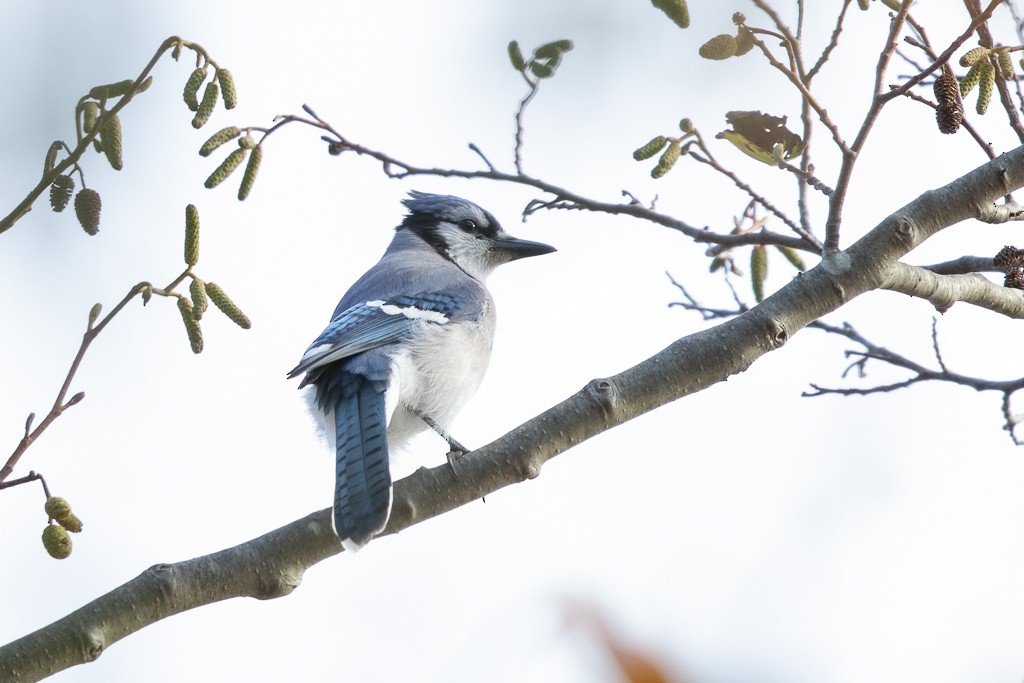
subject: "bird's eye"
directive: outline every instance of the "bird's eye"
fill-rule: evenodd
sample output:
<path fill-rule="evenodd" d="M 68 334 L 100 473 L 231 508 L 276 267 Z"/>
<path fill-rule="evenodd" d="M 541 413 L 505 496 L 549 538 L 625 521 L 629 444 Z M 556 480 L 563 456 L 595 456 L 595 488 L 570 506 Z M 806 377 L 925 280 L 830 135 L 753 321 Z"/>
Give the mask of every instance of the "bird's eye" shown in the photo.
<path fill-rule="evenodd" d="M 478 228 L 477 224 L 474 220 L 470 219 L 464 219 L 459 221 L 458 225 L 460 229 L 468 233 L 473 233 L 477 232 Z"/>

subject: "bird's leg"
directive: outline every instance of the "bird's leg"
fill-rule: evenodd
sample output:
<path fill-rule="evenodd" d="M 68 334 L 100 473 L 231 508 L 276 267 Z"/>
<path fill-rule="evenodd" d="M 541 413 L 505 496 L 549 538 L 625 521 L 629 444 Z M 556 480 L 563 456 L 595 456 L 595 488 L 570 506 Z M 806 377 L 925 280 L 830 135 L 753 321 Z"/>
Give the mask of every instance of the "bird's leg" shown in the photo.
<path fill-rule="evenodd" d="M 428 415 L 416 413 L 428 426 L 445 439 L 448 444 L 450 449 L 446 456 L 449 465 L 454 475 L 458 478 L 458 472 L 455 465 L 456 460 L 457 460 L 470 451 L 439 426 Z"/>

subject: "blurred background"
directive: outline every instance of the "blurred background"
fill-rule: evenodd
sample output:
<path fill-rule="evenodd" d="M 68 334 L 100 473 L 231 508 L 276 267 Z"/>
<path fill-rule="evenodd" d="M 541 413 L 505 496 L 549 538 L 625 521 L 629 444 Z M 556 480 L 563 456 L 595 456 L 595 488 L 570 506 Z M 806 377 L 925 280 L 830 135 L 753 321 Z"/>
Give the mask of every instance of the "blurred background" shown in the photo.
<path fill-rule="evenodd" d="M 170 34 L 200 43 L 236 77 L 240 105 L 195 132 L 180 93 L 194 63 L 161 59 L 151 88 L 122 111 L 125 169 L 115 173 L 100 154 L 84 158 L 87 181 L 104 198 L 100 235 L 88 238 L 70 213 L 51 214 L 44 200 L 0 240 L 0 449 L 14 450 L 28 413 L 45 414 L 65 376 L 94 302 L 112 307 L 140 279 L 162 286 L 180 273 L 184 204 L 196 203 L 202 222 L 199 276 L 219 283 L 254 321 L 247 332 L 211 311 L 204 320 L 206 351 L 193 357 L 172 301 L 133 302 L 94 343 L 71 390 L 88 394 L 29 450 L 14 476 L 37 469 L 86 523 L 68 560 L 50 560 L 38 539 L 46 520 L 37 484 L 0 492 L 0 642 L 41 628 L 158 563 L 188 559 L 240 543 L 330 504 L 334 466 L 287 372 L 323 327 L 345 288 L 379 257 L 404 213 L 399 201 L 411 189 L 465 196 L 492 211 L 512 234 L 557 245 L 556 254 L 507 266 L 490 279 L 501 320 L 489 375 L 453 430 L 464 445 L 483 445 L 600 377 L 622 371 L 708 323 L 668 304 L 680 298 L 666 270 L 704 304 L 730 306 L 731 296 L 700 246 L 661 226 L 580 212 L 540 212 L 521 224 L 521 210 L 537 193 L 518 186 L 425 177 L 390 181 L 370 158 L 330 157 L 313 129 L 292 125 L 268 140 L 259 179 L 246 203 L 235 200 L 238 177 L 211 191 L 201 185 L 223 154 L 203 159 L 195 151 L 211 133 L 227 125 L 263 125 L 308 104 L 350 139 L 422 166 L 481 168 L 472 141 L 501 169 L 511 170 L 515 107 L 528 89 L 507 61 L 506 44 L 516 38 L 525 49 L 566 37 L 576 45 L 527 111 L 524 171 L 602 201 L 618 201 L 624 189 L 691 224 L 727 232 L 748 201 L 731 183 L 686 159 L 658 182 L 630 152 L 689 116 L 725 164 L 795 217 L 792 178 L 714 139 L 728 110 L 758 110 L 799 120 L 796 92 L 756 54 L 719 63 L 700 60 L 696 48 L 715 34 L 733 31 L 731 12 L 744 11 L 752 25 L 769 26 L 751 3 L 690 2 L 691 27 L 683 32 L 647 2 L 519 0 L 369 3 L 298 0 L 280 6 L 201 2 L 6 3 L 0 34 L 0 76 L 9 100 L 0 166 L 0 198 L 6 214 L 35 183 L 52 140 L 73 140 L 73 106 L 92 86 L 135 77 Z M 593 439 L 552 461 L 538 478 L 311 568 L 294 595 L 274 601 L 234 600 L 175 616 L 116 643 L 97 662 L 60 673 L 58 681 L 622 681 L 609 642 L 637 650 L 675 681 L 995 681 L 1024 677 L 1023 456 L 1001 428 L 1000 397 L 937 384 L 865 398 L 800 398 L 810 384 L 869 386 L 905 377 L 876 365 L 865 380 L 841 379 L 848 343 L 806 329 L 743 374 Z M 907 202 L 987 161 L 968 135 L 940 136 L 931 109 L 905 99 L 887 107 L 858 166 L 844 218 L 844 247 Z M 816 83 L 816 94 L 849 139 L 868 108 L 877 55 L 889 29 L 887 8 L 874 1 L 867 12 L 850 9 L 839 50 Z M 1001 380 L 1023 375 L 1020 325 L 960 304 L 937 322 L 944 360 L 953 371 Z M 827 320 L 852 322 L 867 338 L 933 366 L 929 304 L 877 291 L 852 302 Z M 1019 227 L 968 223 L 948 229 L 908 258 L 920 265 L 1020 244 Z M 923 3 L 917 16 L 940 51 L 967 26 L 964 8 Z M 826 44 L 840 3 L 808 3 L 806 54 Z M 1016 146 L 995 106 L 977 125 L 1000 152 Z M 821 179 L 834 184 L 837 158 L 819 127 L 813 157 Z M 425 466 L 443 463 L 446 445 L 427 434 L 412 449 Z M 795 273 L 777 254 L 769 263 L 768 291 L 784 285 Z M 1015 42 L 1011 16 L 1000 9 L 992 24 Z M 812 222 L 823 232 L 825 201 L 813 199 Z M 897 59 L 888 80 L 913 71 Z M 779 0 L 777 9 L 795 23 L 794 7 Z"/>

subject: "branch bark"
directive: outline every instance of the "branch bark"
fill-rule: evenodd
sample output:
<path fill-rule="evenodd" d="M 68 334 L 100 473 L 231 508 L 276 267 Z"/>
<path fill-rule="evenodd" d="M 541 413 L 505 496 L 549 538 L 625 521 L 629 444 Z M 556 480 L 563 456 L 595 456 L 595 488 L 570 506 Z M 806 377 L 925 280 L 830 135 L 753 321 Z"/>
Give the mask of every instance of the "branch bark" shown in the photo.
<path fill-rule="evenodd" d="M 447 466 L 420 470 L 396 484 L 393 511 L 386 533 L 395 533 L 502 488 L 538 476 L 545 462 L 585 440 L 665 404 L 700 391 L 745 370 L 761 356 L 783 345 L 794 333 L 866 291 L 898 283 L 909 268 L 898 261 L 927 238 L 960 221 L 986 214 L 995 200 L 1024 185 L 1024 145 L 940 189 L 928 192 L 893 214 L 847 250 L 833 254 L 746 313 L 710 329 L 679 339 L 661 352 L 614 377 L 593 380 L 573 396 L 460 460 L 458 480 Z M 72 666 L 94 660 L 111 644 L 137 630 L 176 613 L 233 597 L 273 598 L 289 594 L 300 582 L 306 568 L 342 550 L 331 529 L 328 510 L 322 510 L 239 546 L 180 563 L 156 565 L 129 582 L 54 623 L 0 648 L 0 680 L 15 682 L 35 681 Z"/>

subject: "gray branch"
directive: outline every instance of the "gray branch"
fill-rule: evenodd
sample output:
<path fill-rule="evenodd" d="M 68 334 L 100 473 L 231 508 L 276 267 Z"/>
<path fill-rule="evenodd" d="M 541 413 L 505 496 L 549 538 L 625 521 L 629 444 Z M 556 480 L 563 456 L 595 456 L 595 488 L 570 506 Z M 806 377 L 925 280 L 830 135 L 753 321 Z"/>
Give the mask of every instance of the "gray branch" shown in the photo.
<path fill-rule="evenodd" d="M 917 295 L 938 291 L 941 286 L 926 279 L 937 275 L 897 263 L 912 249 L 944 228 L 986 212 L 989 205 L 1024 184 L 1024 147 L 1020 147 L 938 190 L 928 192 L 893 214 L 844 252 L 828 254 L 818 266 L 800 275 L 758 306 L 715 327 L 678 340 L 659 353 L 614 377 L 594 380 L 571 397 L 459 461 L 459 476 L 456 480 L 447 465 L 418 472 L 396 484 L 393 512 L 386 533 L 397 532 L 515 483 L 538 476 L 544 463 L 587 439 L 670 402 L 701 391 L 747 369 L 763 355 L 782 346 L 793 334 L 862 293 L 885 286 Z M 0 681 L 35 681 L 74 665 L 93 660 L 114 642 L 148 625 L 179 612 L 232 597 L 246 596 L 266 599 L 289 594 L 299 583 L 306 568 L 341 551 L 325 509 L 237 547 L 172 565 L 158 565 L 79 610 L 0 649 Z M 987 307 L 1009 314 L 1020 311 L 973 282 L 962 286 L 959 296 L 942 295 L 941 301 L 992 301 Z M 912 275 L 925 285 L 912 286 Z"/>
<path fill-rule="evenodd" d="M 940 312 L 944 312 L 957 302 L 970 303 L 1013 318 L 1024 318 L 1024 291 L 997 285 L 978 273 L 942 275 L 930 270 L 899 263 L 894 268 L 883 288 L 911 296 L 926 299 Z"/>
<path fill-rule="evenodd" d="M 956 259 L 940 263 L 920 266 L 941 275 L 974 273 L 981 272 L 1001 272 L 994 266 L 992 257 L 969 256 L 963 256 Z"/>

